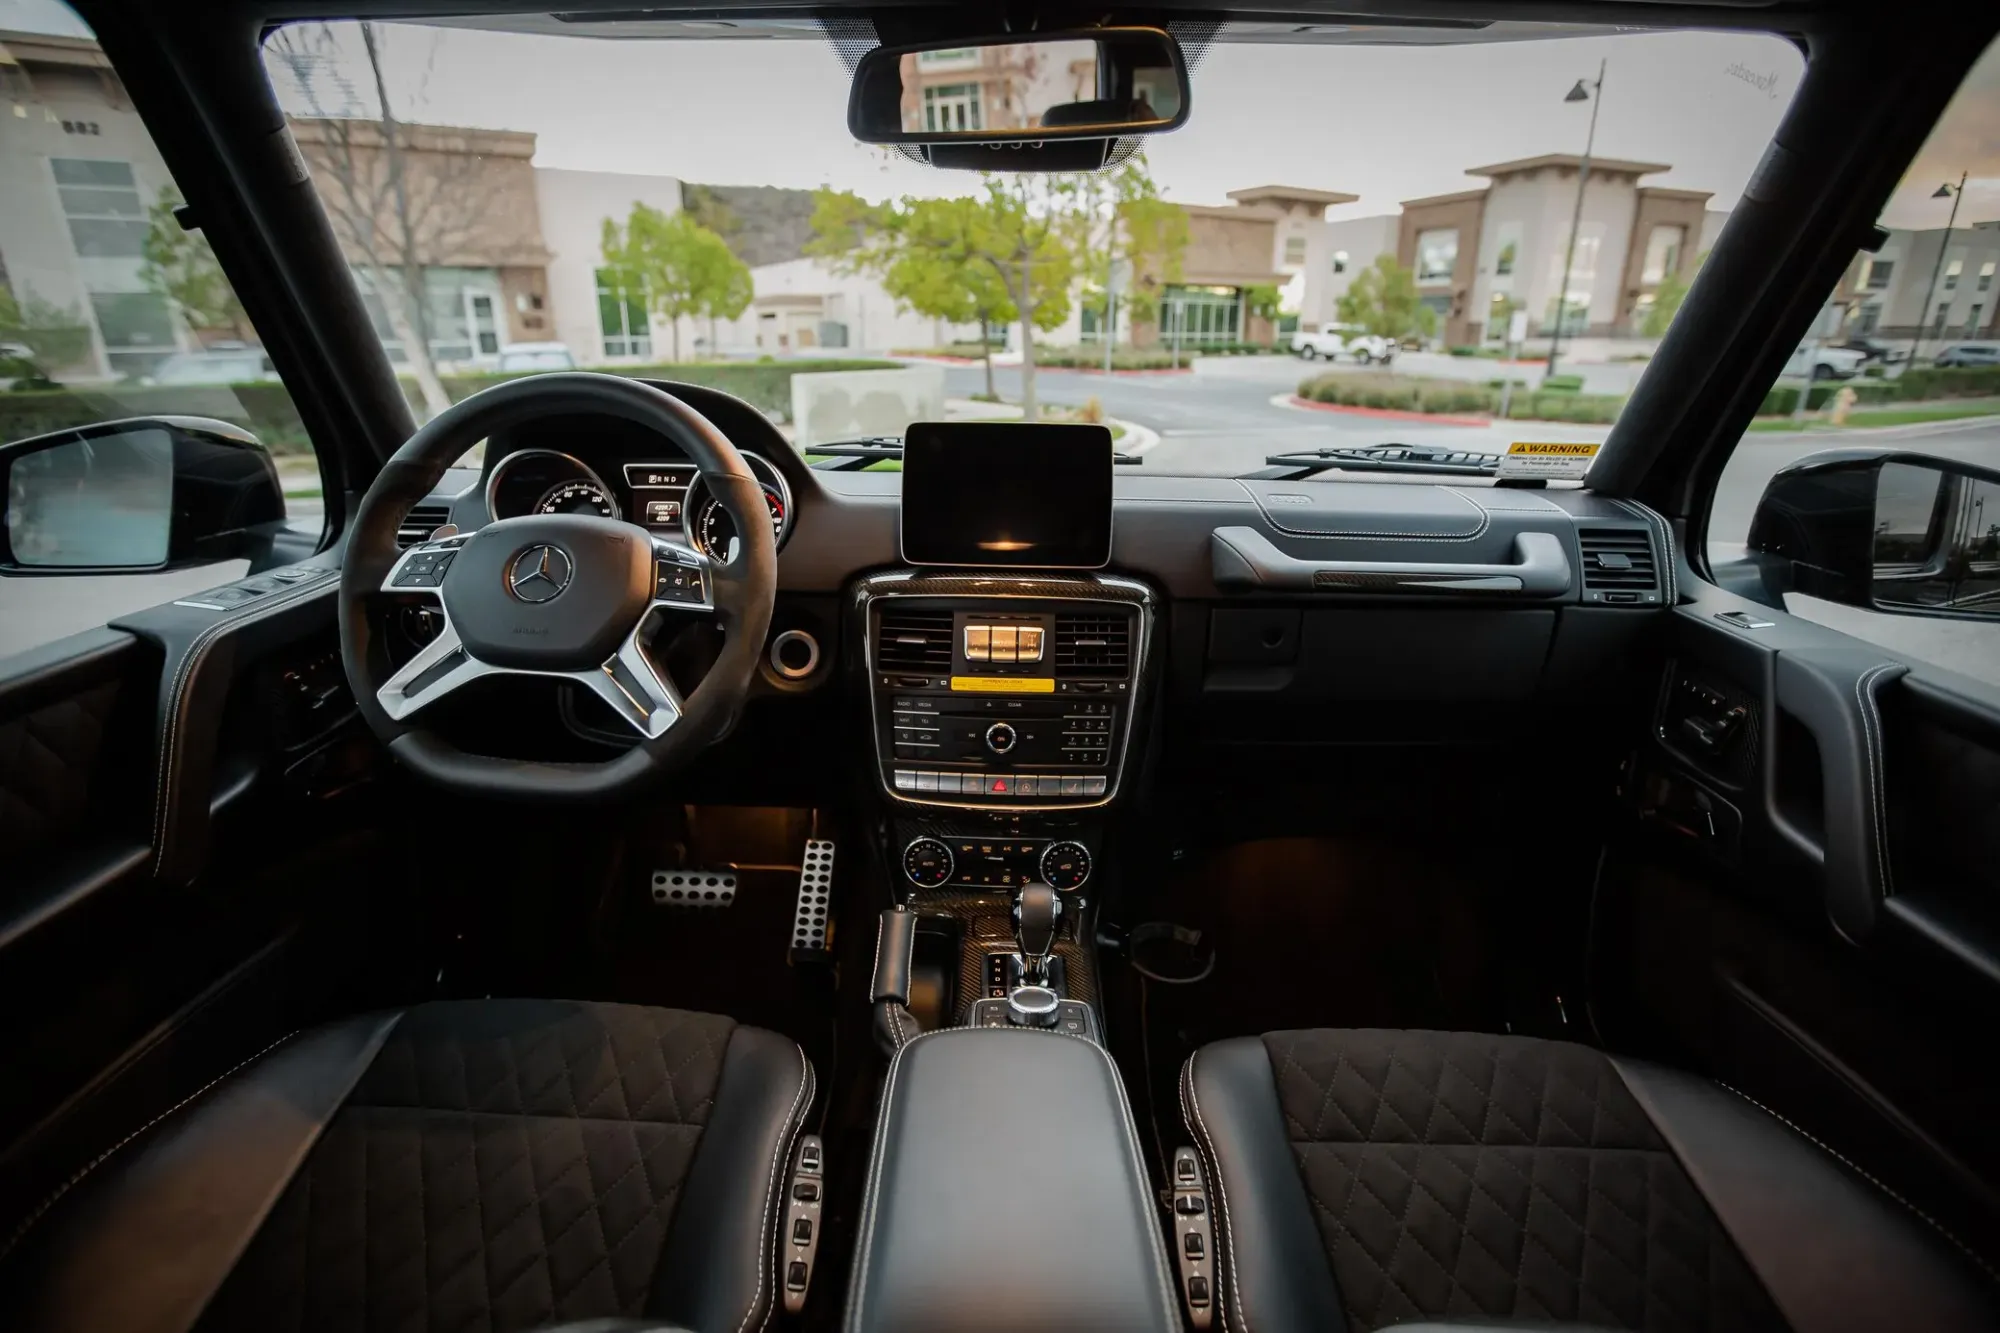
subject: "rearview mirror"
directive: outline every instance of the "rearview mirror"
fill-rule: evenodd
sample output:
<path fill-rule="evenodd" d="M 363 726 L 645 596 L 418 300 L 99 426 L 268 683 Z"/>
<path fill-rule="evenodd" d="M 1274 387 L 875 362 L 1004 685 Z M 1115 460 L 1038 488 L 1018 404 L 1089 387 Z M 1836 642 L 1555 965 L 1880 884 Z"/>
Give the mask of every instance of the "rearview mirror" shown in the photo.
<path fill-rule="evenodd" d="M 15 576 L 154 571 L 255 556 L 283 526 L 286 506 L 274 462 L 254 436 L 227 422 L 189 416 L 119 419 L 0 445 L 0 494 L 5 496 L 4 522 L 0 522 L 0 573 Z"/>
<path fill-rule="evenodd" d="M 1795 591 L 1833 602 L 1888 612 L 1958 619 L 2000 620 L 2000 471 L 1954 460 L 1890 451 L 1842 450 L 1812 455 L 1785 468 L 1772 478 L 1753 517 L 1747 544 L 1750 559 L 1761 564 L 1763 585 L 1776 591 Z"/>
<path fill-rule="evenodd" d="M 1158 28 L 1095 28 L 872 49 L 857 63 L 850 96 L 848 126 L 858 141 L 877 144 L 973 144 L 990 146 L 1158 133 L 1179 127 L 1188 118 L 1188 76 L 1175 38 Z"/>

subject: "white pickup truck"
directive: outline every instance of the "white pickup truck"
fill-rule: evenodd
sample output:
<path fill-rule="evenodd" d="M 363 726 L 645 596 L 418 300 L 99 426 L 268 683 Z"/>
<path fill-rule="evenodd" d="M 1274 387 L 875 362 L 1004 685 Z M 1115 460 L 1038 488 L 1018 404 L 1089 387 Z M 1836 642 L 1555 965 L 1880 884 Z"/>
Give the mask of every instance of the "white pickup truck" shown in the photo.
<path fill-rule="evenodd" d="M 1397 348 L 1394 340 L 1366 333 L 1350 325 L 1325 322 L 1316 331 L 1302 328 L 1292 335 L 1291 350 L 1303 359 L 1310 360 L 1322 357 L 1330 361 L 1344 355 L 1362 364 L 1377 362 L 1387 364 L 1393 360 Z"/>

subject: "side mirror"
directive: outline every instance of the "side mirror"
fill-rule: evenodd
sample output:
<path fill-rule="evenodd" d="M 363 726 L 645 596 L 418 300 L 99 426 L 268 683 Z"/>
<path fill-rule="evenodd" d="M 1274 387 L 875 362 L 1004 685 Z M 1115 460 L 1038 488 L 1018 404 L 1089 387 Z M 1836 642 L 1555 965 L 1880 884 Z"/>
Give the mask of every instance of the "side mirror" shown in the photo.
<path fill-rule="evenodd" d="M 869 50 L 856 65 L 847 116 L 852 135 L 863 143 L 998 146 L 1114 138 L 1172 130 L 1186 122 L 1190 83 L 1178 43 L 1164 30 L 1142 27 L 1111 27 L 973 37 Z"/>
<path fill-rule="evenodd" d="M 227 422 L 193 417 L 150 417 L 110 421 L 0 445 L 0 494 L 5 496 L 4 522 L 0 522 L 0 574 L 43 575 L 160 571 L 259 555 L 283 525 L 286 507 L 274 462 L 255 436 Z"/>
<path fill-rule="evenodd" d="M 1768 485 L 1752 519 L 1747 548 L 1770 592 L 1796 591 L 1833 602 L 1887 612 L 1957 619 L 2000 620 L 2000 471 L 1954 460 L 1890 451 L 1843 450 L 1813 455 L 1782 469 Z"/>

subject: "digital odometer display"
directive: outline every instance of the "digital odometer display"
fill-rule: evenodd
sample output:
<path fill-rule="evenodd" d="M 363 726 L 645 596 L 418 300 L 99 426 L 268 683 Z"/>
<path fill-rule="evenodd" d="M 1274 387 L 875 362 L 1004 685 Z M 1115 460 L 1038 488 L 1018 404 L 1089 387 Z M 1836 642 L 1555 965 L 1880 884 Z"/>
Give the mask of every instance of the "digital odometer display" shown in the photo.
<path fill-rule="evenodd" d="M 1113 446 L 1109 429 L 1098 425 L 967 422 L 912 423 L 905 432 L 901 505 L 901 540 L 904 559 L 918 565 L 1092 569 L 1107 565 L 1111 554 Z"/>

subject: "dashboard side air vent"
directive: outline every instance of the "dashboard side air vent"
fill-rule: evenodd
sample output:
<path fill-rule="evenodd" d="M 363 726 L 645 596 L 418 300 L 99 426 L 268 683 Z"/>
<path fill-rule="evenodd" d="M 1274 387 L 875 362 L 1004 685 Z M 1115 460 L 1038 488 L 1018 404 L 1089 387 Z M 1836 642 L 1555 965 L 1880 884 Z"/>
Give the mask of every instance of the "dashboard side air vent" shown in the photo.
<path fill-rule="evenodd" d="M 884 611 L 880 618 L 875 658 L 878 669 L 893 670 L 949 671 L 953 662 L 953 617 L 952 612 Z"/>
<path fill-rule="evenodd" d="M 1053 666 L 1058 675 L 1124 674 L 1130 669 L 1130 619 L 1122 613 L 1093 613 L 1059 613 L 1055 619 Z"/>
<path fill-rule="evenodd" d="M 1587 601 L 1644 604 L 1658 602 L 1658 574 L 1651 533 L 1642 527 L 1624 528 L 1586 528 L 1578 530 L 1585 596 Z"/>
<path fill-rule="evenodd" d="M 397 541 L 399 549 L 407 549 L 424 541 L 432 531 L 448 522 L 450 518 L 450 507 L 445 505 L 420 504 L 412 508 L 404 518 L 398 528 Z"/>

